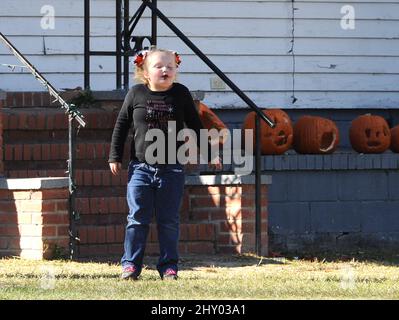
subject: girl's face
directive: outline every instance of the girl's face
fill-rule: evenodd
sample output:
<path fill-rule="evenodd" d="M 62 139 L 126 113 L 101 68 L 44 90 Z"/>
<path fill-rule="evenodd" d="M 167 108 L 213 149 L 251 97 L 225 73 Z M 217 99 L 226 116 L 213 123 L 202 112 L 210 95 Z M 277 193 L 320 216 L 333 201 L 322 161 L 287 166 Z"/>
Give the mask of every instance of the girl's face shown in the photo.
<path fill-rule="evenodd" d="M 165 91 L 171 88 L 176 77 L 177 67 L 174 54 L 167 52 L 154 52 L 148 56 L 145 63 L 144 72 L 144 77 L 147 79 L 149 88 L 153 91 Z"/>

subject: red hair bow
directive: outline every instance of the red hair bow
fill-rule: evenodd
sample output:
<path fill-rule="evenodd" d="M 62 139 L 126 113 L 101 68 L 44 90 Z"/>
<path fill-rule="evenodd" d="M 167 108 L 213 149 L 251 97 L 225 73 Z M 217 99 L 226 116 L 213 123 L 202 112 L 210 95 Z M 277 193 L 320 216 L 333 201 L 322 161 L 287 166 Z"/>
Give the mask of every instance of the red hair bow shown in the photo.
<path fill-rule="evenodd" d="M 181 60 L 180 55 L 176 52 L 174 52 L 175 57 L 175 61 L 178 66 L 181 64 Z"/>
<path fill-rule="evenodd" d="M 147 55 L 148 51 L 144 50 L 140 51 L 140 52 L 136 54 L 134 61 L 134 63 L 137 67 L 141 67 L 142 66 Z"/>
<path fill-rule="evenodd" d="M 135 57 L 133 62 L 137 67 L 141 67 L 143 65 L 149 51 L 147 50 L 143 50 L 139 52 L 138 52 Z M 177 52 L 173 52 L 173 53 L 175 57 L 175 61 L 178 67 L 181 63 L 181 59 L 180 56 Z"/>

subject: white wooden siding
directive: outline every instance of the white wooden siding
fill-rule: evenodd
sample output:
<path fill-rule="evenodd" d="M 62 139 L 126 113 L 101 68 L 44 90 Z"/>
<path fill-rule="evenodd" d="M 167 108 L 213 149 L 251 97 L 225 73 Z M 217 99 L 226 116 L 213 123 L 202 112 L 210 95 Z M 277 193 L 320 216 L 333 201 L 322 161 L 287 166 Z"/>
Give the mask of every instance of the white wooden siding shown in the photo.
<path fill-rule="evenodd" d="M 292 25 L 292 4 L 291 0 L 259 1 L 204 1 L 158 0 L 159 7 L 202 51 L 261 107 L 279 106 L 285 108 L 399 108 L 399 0 L 384 1 L 362 0 L 355 1 L 337 0 L 333 1 L 313 0 L 295 1 L 295 39 L 294 46 L 296 71 L 293 75 L 293 59 L 290 53 Z M 83 0 L 3 0 L 0 15 L 0 29 L 58 88 L 71 88 L 83 85 Z M 178 50 L 182 55 L 183 61 L 178 79 L 192 90 L 206 90 L 205 102 L 212 107 L 245 107 L 244 103 L 228 88 L 224 90 L 211 90 L 210 81 L 216 75 L 159 20 L 158 27 L 158 46 Z M 115 0 L 91 0 L 91 50 L 115 50 Z M 91 84 L 93 90 L 113 90 L 115 82 L 115 59 L 111 57 L 91 57 Z M 0 65 L 0 89 L 13 91 L 44 90 L 29 74 L 18 69 L 12 71 Z M 39 26 L 42 18 L 40 11 L 43 5 L 52 5 L 55 9 L 55 30 L 44 30 Z M 341 28 L 341 7 L 349 4 L 355 8 L 355 30 L 345 30 Z M 148 10 L 137 27 L 136 35 L 150 35 L 150 14 Z M 0 63 L 19 64 L 4 46 L 0 45 Z M 293 76 L 295 80 L 295 95 L 298 100 L 292 105 Z M 131 1 L 131 14 L 136 10 L 140 1 Z"/>

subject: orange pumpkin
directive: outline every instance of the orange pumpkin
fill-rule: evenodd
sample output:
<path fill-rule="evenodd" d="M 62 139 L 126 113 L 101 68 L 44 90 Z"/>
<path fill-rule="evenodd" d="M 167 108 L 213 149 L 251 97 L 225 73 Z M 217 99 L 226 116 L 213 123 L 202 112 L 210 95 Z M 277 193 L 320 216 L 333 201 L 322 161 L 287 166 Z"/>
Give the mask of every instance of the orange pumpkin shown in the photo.
<path fill-rule="evenodd" d="M 391 137 L 391 141 L 390 148 L 393 152 L 398 153 L 399 153 L 399 125 L 396 126 L 390 129 Z"/>
<path fill-rule="evenodd" d="M 278 154 L 282 154 L 292 147 L 293 131 L 292 122 L 287 113 L 279 109 L 269 109 L 267 110 L 261 110 L 265 115 L 275 123 L 275 127 L 271 128 L 266 122 L 260 119 L 261 145 L 261 152 L 263 155 Z M 246 117 L 243 124 L 243 129 L 251 129 L 255 130 L 255 112 L 251 111 Z M 255 143 L 255 132 L 254 134 L 254 145 Z"/>
<path fill-rule="evenodd" d="M 294 124 L 294 135 L 293 146 L 296 151 L 301 154 L 329 154 L 335 151 L 339 143 L 339 132 L 337 127 L 333 121 L 322 117 L 314 116 L 303 116 Z"/>
<path fill-rule="evenodd" d="M 388 124 L 384 118 L 380 116 L 367 114 L 358 117 L 352 121 L 349 132 L 350 142 L 354 150 L 360 153 L 381 153 L 385 151 L 389 148 L 391 141 L 391 133 Z"/>
<path fill-rule="evenodd" d="M 216 129 L 218 130 L 227 129 L 227 127 L 213 111 L 207 106 L 201 102 L 200 102 L 198 106 L 198 110 L 200 119 L 205 129 Z M 220 139 L 219 143 L 223 144 L 226 140 L 228 135 L 227 130 Z"/>

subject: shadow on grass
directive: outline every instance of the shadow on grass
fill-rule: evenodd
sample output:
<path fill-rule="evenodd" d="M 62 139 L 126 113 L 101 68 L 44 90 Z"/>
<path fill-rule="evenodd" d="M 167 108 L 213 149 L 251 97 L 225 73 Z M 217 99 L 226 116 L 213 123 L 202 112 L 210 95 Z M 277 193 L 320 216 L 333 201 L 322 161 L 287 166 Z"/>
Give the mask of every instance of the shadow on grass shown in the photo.
<path fill-rule="evenodd" d="M 193 270 L 202 267 L 227 267 L 232 268 L 270 264 L 284 264 L 284 257 L 277 257 L 273 258 L 267 257 L 261 257 L 249 254 L 238 255 L 217 255 L 189 254 L 185 254 L 180 256 L 179 266 L 179 270 Z M 108 258 L 86 259 L 79 259 L 78 262 L 93 262 L 113 264 L 119 264 L 120 257 L 106 257 Z M 147 269 L 154 269 L 158 261 L 158 256 L 154 255 L 149 255 L 144 257 L 144 264 Z"/>
<path fill-rule="evenodd" d="M 116 279 L 120 278 L 120 275 L 115 273 L 115 274 L 104 273 L 104 274 L 100 273 L 96 274 L 77 274 L 79 273 L 71 274 L 64 274 L 60 273 L 55 275 L 54 278 L 59 279 L 105 279 L 103 278 L 112 279 Z M 33 273 L 19 273 L 7 274 L 3 275 L 3 278 L 15 278 L 24 279 L 22 278 L 31 279 L 39 279 L 43 277 L 43 273 L 35 273 L 31 272 Z"/>
<path fill-rule="evenodd" d="M 179 265 L 179 270 L 192 270 L 203 267 L 219 267 L 238 268 L 240 267 L 273 264 L 283 265 L 290 261 L 299 260 L 319 262 L 347 262 L 354 261 L 368 263 L 373 263 L 378 265 L 395 266 L 399 266 L 399 254 L 391 251 L 371 250 L 363 251 L 349 251 L 343 252 L 321 251 L 291 252 L 286 254 L 282 253 L 273 253 L 274 257 L 260 257 L 253 254 L 232 255 L 222 254 L 207 255 L 199 254 L 187 254 L 181 255 Z M 92 259 L 79 259 L 78 262 L 93 262 L 113 264 L 119 265 L 120 261 L 120 256 L 114 257 Z M 144 259 L 144 266 L 150 270 L 155 269 L 159 256 L 154 255 L 147 255 Z"/>
<path fill-rule="evenodd" d="M 391 252 L 371 251 L 335 252 L 328 251 L 328 252 L 317 251 L 313 252 L 296 252 L 287 254 L 281 253 L 273 257 L 261 257 L 254 255 L 214 255 L 186 254 L 180 257 L 179 270 L 192 270 L 201 267 L 226 267 L 233 268 L 258 265 L 273 264 L 283 265 L 288 261 L 300 260 L 326 262 L 345 262 L 354 261 L 368 263 L 373 263 L 378 265 L 395 266 L 399 266 L 399 254 Z M 92 259 L 79 259 L 78 262 L 93 262 L 113 264 L 120 264 L 120 256 L 112 257 Z M 159 257 L 153 255 L 149 255 L 144 258 L 144 265 L 149 269 L 155 268 Z"/>
<path fill-rule="evenodd" d="M 284 258 L 277 258 L 261 257 L 254 255 L 245 254 L 241 255 L 186 255 L 181 257 L 180 262 L 180 270 L 192 270 L 201 267 L 221 267 L 234 268 L 250 266 L 254 266 L 268 264 L 284 264 Z"/>
<path fill-rule="evenodd" d="M 373 263 L 378 265 L 395 266 L 399 266 L 399 255 L 397 252 L 376 250 L 368 250 L 362 251 L 357 251 L 334 252 L 328 251 L 317 251 L 301 252 L 291 253 L 284 256 L 288 260 L 300 260 L 311 261 L 338 262 L 354 261 L 366 263 Z"/>

